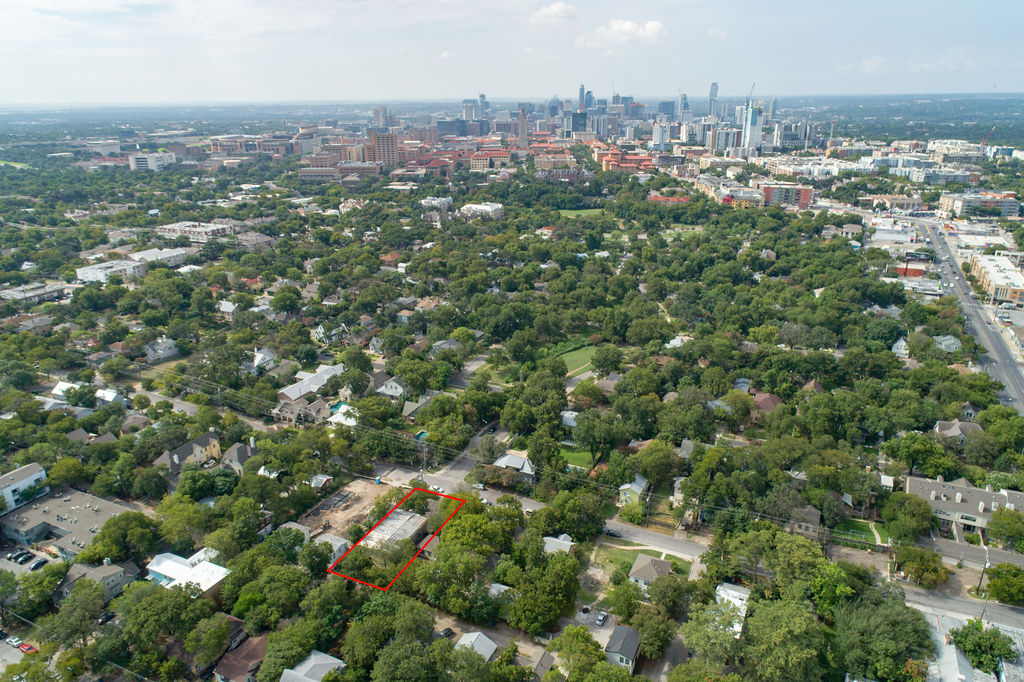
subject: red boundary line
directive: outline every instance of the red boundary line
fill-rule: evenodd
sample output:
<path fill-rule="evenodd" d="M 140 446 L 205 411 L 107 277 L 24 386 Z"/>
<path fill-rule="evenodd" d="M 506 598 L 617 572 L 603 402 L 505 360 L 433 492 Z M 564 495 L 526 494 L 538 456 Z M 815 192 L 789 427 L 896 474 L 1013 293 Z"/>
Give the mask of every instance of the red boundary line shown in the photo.
<path fill-rule="evenodd" d="M 428 490 L 414 488 L 404 497 L 351 547 L 336 561 L 327 569 L 328 573 L 339 576 L 376 589 L 387 591 L 439 533 L 452 517 L 459 511 L 466 501 L 462 499 Z M 441 525 L 410 559 L 402 568 L 392 581 L 383 587 L 359 579 L 333 570 L 339 563 L 392 513 L 402 505 L 414 492 L 422 492 L 457 501 L 461 503 L 449 515 Z"/>

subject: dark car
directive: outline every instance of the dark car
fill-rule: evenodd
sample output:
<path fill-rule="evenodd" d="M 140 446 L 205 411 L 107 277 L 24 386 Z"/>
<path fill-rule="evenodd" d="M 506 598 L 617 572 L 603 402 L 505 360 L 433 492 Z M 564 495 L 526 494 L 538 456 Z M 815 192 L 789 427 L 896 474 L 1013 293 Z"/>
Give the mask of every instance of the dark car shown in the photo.
<path fill-rule="evenodd" d="M 450 628 L 445 628 L 439 632 L 441 636 L 446 638 L 450 638 L 454 636 L 454 631 Z"/>
<path fill-rule="evenodd" d="M 490 426 L 488 430 L 488 434 L 492 434 L 495 433 L 497 427 L 493 426 Z"/>
<path fill-rule="evenodd" d="M 610 528 L 606 528 L 604 532 L 607 536 L 615 538 L 621 538 L 622 536 L 620 532 L 614 529 Z"/>
<path fill-rule="evenodd" d="M 35 555 L 29 552 L 26 552 L 17 559 L 15 563 L 22 565 L 35 558 Z"/>
<path fill-rule="evenodd" d="M 116 617 L 116 614 L 113 612 L 105 612 L 100 615 L 98 619 L 98 623 L 102 625 L 108 622 Z"/>
<path fill-rule="evenodd" d="M 30 570 L 34 571 L 40 569 L 48 563 L 48 559 L 44 558 L 39 558 L 30 566 Z"/>

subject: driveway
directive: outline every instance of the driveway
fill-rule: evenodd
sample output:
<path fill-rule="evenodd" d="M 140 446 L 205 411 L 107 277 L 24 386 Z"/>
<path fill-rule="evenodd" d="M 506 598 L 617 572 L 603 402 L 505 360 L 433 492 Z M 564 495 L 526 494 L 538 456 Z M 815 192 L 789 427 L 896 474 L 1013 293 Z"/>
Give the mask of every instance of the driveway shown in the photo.
<path fill-rule="evenodd" d="M 435 631 L 439 632 L 445 628 L 451 628 L 455 633 L 452 639 L 453 643 L 457 643 L 460 637 L 467 632 L 481 632 L 497 644 L 498 648 L 495 657 L 513 641 L 517 642 L 518 652 L 518 664 L 524 667 L 531 668 L 539 662 L 544 653 L 544 646 L 533 641 L 525 633 L 511 628 L 506 624 L 502 622 L 492 626 L 483 626 L 467 623 L 442 612 L 438 611 L 436 615 Z"/>
<path fill-rule="evenodd" d="M 24 655 L 21 651 L 5 642 L 0 641 L 0 668 L 5 668 L 10 665 L 20 662 Z"/>

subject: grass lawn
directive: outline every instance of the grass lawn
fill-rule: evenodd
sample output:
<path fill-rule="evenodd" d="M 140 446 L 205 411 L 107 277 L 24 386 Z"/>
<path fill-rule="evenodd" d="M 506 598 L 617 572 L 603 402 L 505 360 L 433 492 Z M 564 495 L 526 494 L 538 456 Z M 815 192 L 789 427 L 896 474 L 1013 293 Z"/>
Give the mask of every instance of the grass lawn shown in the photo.
<path fill-rule="evenodd" d="M 588 451 L 563 445 L 560 452 L 568 464 L 580 467 L 588 471 L 591 466 L 591 456 Z"/>
<path fill-rule="evenodd" d="M 563 209 L 559 210 L 559 213 L 564 216 L 569 217 L 590 216 L 597 215 L 604 213 L 604 209 L 598 208 L 593 209 L 581 209 L 575 210 Z"/>
<path fill-rule="evenodd" d="M 579 593 L 579 601 L 583 604 L 593 604 L 597 599 L 598 594 L 581 589 Z"/>
<path fill-rule="evenodd" d="M 656 550 L 648 549 L 635 550 L 629 549 L 622 549 L 609 546 L 600 546 L 597 552 L 596 561 L 601 564 L 613 569 L 616 567 L 621 568 L 627 575 L 639 553 L 641 553 L 660 558 L 661 552 Z"/>
<path fill-rule="evenodd" d="M 834 528 L 834 534 L 845 536 L 853 539 L 864 540 L 874 542 L 874 535 L 871 530 L 869 522 L 857 519 L 848 519 Z"/>
<path fill-rule="evenodd" d="M 673 569 L 676 574 L 684 576 L 684 577 L 689 575 L 691 564 L 692 562 L 670 554 L 665 554 L 664 559 L 674 563 Z"/>
<path fill-rule="evenodd" d="M 585 366 L 590 363 L 593 356 L 596 352 L 597 346 L 585 346 L 558 356 L 565 362 L 566 366 L 570 373 Z"/>
<path fill-rule="evenodd" d="M 27 163 L 0 160 L 0 165 L 4 165 L 13 167 L 18 168 L 27 168 L 29 167 Z"/>
<path fill-rule="evenodd" d="M 883 544 L 887 544 L 889 540 L 889 536 L 884 522 L 876 521 L 874 524 L 875 529 L 880 537 Z"/>

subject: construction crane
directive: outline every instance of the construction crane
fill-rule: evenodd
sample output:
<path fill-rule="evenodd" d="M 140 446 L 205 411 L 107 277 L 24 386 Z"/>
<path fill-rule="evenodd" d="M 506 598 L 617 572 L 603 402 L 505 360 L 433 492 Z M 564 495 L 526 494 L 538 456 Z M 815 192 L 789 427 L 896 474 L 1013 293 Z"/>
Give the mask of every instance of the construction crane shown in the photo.
<path fill-rule="evenodd" d="M 753 93 L 756 82 L 753 82 L 746 101 L 747 107 L 749 108 L 751 101 L 752 93 Z"/>
<path fill-rule="evenodd" d="M 987 142 L 990 137 L 997 127 L 994 124 L 992 128 L 986 136 L 982 139 L 980 147 L 981 147 L 981 153 L 983 157 L 985 152 Z"/>

